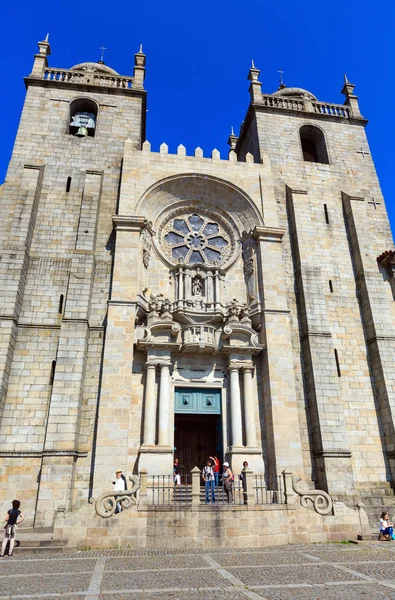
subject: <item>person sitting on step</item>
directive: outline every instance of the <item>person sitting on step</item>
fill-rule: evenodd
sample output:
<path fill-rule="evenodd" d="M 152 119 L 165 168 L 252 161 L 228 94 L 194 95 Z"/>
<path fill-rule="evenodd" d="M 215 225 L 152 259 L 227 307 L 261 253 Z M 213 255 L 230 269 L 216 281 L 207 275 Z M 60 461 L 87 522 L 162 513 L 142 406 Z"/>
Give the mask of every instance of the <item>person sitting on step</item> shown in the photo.
<path fill-rule="evenodd" d="M 380 520 L 380 534 L 379 539 L 389 541 L 395 539 L 394 534 L 393 525 L 390 521 L 389 516 L 387 512 L 383 512 L 381 515 Z"/>

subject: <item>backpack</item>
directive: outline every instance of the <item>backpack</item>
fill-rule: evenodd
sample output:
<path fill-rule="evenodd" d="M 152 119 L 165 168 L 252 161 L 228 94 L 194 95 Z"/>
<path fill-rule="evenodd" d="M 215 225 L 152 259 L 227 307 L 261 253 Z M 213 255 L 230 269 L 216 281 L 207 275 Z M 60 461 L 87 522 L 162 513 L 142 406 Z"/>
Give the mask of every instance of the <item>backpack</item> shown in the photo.
<path fill-rule="evenodd" d="M 382 531 L 380 531 L 378 539 L 380 541 L 391 541 L 391 537 L 390 534 L 386 534 Z"/>

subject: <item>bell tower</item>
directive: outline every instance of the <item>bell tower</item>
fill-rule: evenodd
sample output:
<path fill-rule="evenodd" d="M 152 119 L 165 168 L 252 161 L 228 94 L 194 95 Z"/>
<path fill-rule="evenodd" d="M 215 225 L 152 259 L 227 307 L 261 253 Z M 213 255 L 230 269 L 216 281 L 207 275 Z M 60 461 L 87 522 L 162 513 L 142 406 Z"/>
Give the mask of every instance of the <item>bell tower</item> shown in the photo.
<path fill-rule="evenodd" d="M 100 364 L 106 320 L 107 302 L 110 287 L 114 244 L 112 217 L 116 210 L 124 145 L 126 138 L 139 150 L 145 139 L 146 94 L 144 84 L 146 58 L 141 48 L 136 55 L 133 75 L 123 76 L 102 62 L 86 62 L 67 68 L 54 68 L 47 63 L 51 53 L 48 36 L 38 44 L 31 73 L 25 79 L 27 93 L 12 156 L 2 194 L 2 224 L 0 234 L 0 277 L 7 280 L 7 289 L 0 285 L 0 431 L 1 443 L 0 452 L 5 470 L 5 484 L 2 488 L 0 501 L 17 493 L 11 478 L 15 468 L 21 468 L 17 488 L 23 490 L 27 514 L 35 514 L 35 525 L 52 520 L 57 510 L 66 510 L 79 499 L 78 481 L 89 481 L 90 461 L 88 454 L 94 429 L 95 405 L 99 390 Z"/>

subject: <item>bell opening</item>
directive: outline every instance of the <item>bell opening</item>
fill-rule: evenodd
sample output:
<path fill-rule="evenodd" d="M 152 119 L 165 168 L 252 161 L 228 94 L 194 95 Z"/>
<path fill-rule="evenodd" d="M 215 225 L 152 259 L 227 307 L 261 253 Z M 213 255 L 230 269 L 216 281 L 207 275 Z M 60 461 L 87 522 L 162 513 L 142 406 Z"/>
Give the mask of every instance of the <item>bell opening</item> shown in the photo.
<path fill-rule="evenodd" d="M 68 132 L 69 134 L 79 138 L 86 137 L 94 137 L 96 128 L 97 108 L 96 104 L 92 101 L 88 99 L 77 99 L 70 104 L 70 116 Z"/>

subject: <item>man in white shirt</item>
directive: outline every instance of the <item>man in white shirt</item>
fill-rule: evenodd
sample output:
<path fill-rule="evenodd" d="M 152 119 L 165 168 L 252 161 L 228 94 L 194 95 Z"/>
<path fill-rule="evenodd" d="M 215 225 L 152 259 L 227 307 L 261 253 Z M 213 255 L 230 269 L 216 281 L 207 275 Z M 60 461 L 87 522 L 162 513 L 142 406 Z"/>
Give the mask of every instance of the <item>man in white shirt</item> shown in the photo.
<path fill-rule="evenodd" d="M 114 483 L 113 481 L 114 487 L 114 491 L 122 492 L 123 491 L 127 490 L 127 484 L 126 479 L 122 472 L 122 470 L 118 469 L 115 473 L 116 475 L 116 479 Z M 115 513 L 116 514 L 122 511 L 122 507 L 120 502 L 117 502 L 117 505 Z"/>
<path fill-rule="evenodd" d="M 210 500 L 210 490 L 211 492 L 212 501 L 213 505 L 216 501 L 215 494 L 215 479 L 213 467 L 214 465 L 213 460 L 209 459 L 206 466 L 203 469 L 202 473 L 202 477 L 205 482 L 206 498 L 206 504 L 209 504 Z"/>

